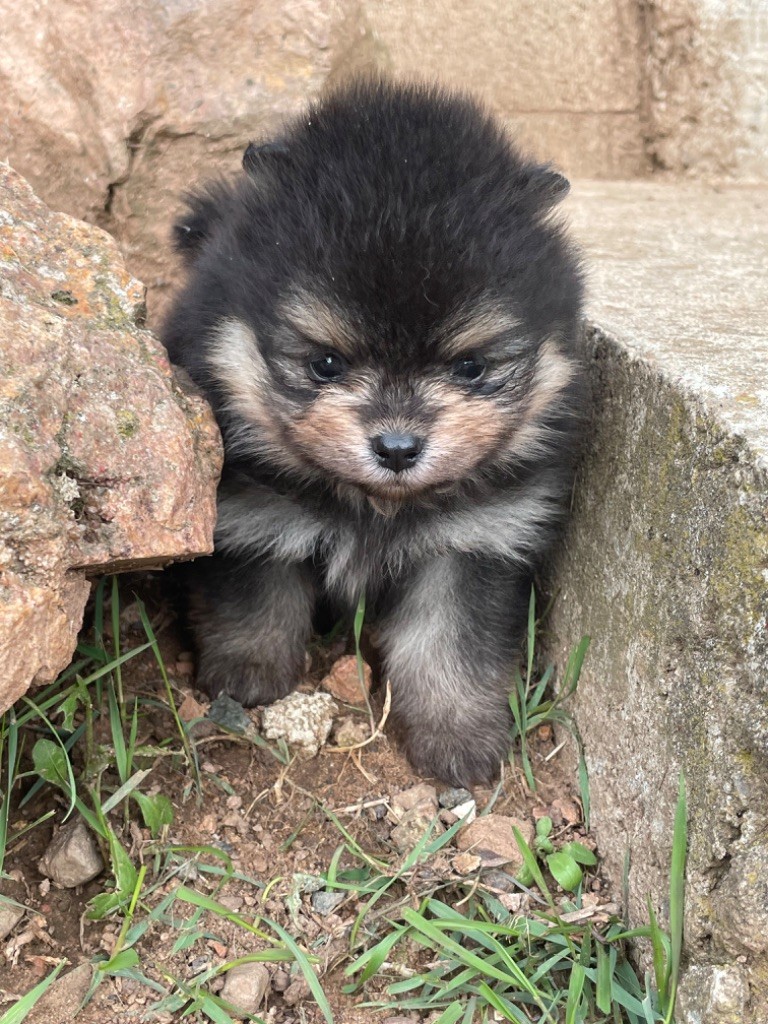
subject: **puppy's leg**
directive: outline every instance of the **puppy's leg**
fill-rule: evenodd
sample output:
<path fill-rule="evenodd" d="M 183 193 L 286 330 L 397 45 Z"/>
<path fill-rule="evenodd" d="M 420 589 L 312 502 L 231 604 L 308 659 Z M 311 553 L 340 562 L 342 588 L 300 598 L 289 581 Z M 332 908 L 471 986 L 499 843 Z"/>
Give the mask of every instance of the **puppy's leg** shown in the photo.
<path fill-rule="evenodd" d="M 525 580 L 511 578 L 510 569 L 456 555 L 442 557 L 418 569 L 381 626 L 378 637 L 383 650 L 386 675 L 392 685 L 392 720 L 404 743 L 409 760 L 418 772 L 464 787 L 493 779 L 509 749 L 510 713 L 508 699 L 524 605 Z"/>
<path fill-rule="evenodd" d="M 315 595 L 309 567 L 300 563 L 283 563 L 266 559 L 244 563 L 234 558 L 215 555 L 190 564 L 186 572 L 190 619 L 198 650 L 198 684 L 214 697 L 224 692 L 247 706 L 271 702 L 287 694 L 297 686 L 304 674 L 306 646 L 310 635 Z"/>

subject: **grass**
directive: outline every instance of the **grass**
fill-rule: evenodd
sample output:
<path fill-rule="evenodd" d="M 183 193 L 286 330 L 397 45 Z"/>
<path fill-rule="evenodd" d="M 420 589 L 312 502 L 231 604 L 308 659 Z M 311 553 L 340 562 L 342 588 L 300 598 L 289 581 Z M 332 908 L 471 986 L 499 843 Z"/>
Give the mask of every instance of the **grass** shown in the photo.
<path fill-rule="evenodd" d="M 93 635 L 79 645 L 73 665 L 55 683 L 0 718 L 0 762 L 5 786 L 0 805 L 0 879 L 7 851 L 56 813 L 52 808 L 16 830 L 9 815 L 13 793 L 24 807 L 45 787 L 58 794 L 66 817 L 79 813 L 97 837 L 109 869 L 109 881 L 86 907 L 87 918 L 117 925 L 111 951 L 96 958 L 88 1001 L 107 977 L 129 979 L 142 985 L 154 999 L 149 1012 L 230 1024 L 234 1019 L 216 984 L 231 967 L 246 962 L 284 963 L 304 979 L 324 1019 L 333 1024 L 333 1011 L 318 976 L 319 962 L 332 954 L 267 914 L 234 912 L 219 898 L 231 881 L 248 887 L 262 907 L 282 883 L 277 877 L 266 883 L 238 872 L 226 850 L 210 845 L 181 845 L 172 841 L 174 809 L 167 795 L 151 790 L 156 765 L 170 763 L 187 782 L 182 792 L 194 800 L 205 776 L 190 727 L 180 719 L 153 625 L 142 603 L 137 604 L 145 639 L 127 651 L 120 648 L 120 592 L 116 580 L 100 582 L 95 594 Z M 686 793 L 681 779 L 670 867 L 670 931 L 662 931 L 649 901 L 649 925 L 628 931 L 617 917 L 599 913 L 584 902 L 586 876 L 594 869 L 594 855 L 583 844 L 558 840 L 548 819 L 541 819 L 532 845 L 517 835 L 524 866 L 517 875 L 519 902 L 514 914 L 481 872 L 462 877 L 450 868 L 451 843 L 462 821 L 443 831 L 435 820 L 412 850 L 399 859 L 367 853 L 334 811 L 315 800 L 308 815 L 321 815 L 337 833 L 340 841 L 326 869 L 314 879 L 314 887 L 344 893 L 357 910 L 341 948 L 334 947 L 332 963 L 346 975 L 346 995 L 372 1010 L 433 1013 L 436 1024 L 481 1024 L 495 1020 L 568 1024 L 673 1024 L 681 955 L 686 837 Z M 524 776 L 532 790 L 536 785 L 529 736 L 544 723 L 574 729 L 564 704 L 575 691 L 589 641 L 585 638 L 570 656 L 555 696 L 551 696 L 553 669 L 536 674 L 537 623 L 533 595 L 529 609 L 527 663 L 514 679 L 510 703 Z M 151 931 L 168 931 L 171 958 L 215 939 L 223 925 L 247 935 L 251 953 L 182 975 L 163 961 L 148 967 L 142 946 Z M 125 693 L 123 666 L 141 655 L 152 656 L 165 699 Z M 20 1024 L 64 966 L 64 961 L 0 1017 L 0 1024 Z M 640 979 L 628 959 L 628 944 L 648 942 L 654 969 Z M 140 820 L 151 836 L 138 862 L 127 844 L 131 821 Z M 294 875 L 285 901 L 294 922 L 307 876 Z M 167 718 L 167 740 L 149 742 L 145 737 L 148 719 Z M 589 811 L 587 780 L 582 758 L 581 793 L 585 819 Z M 358 653 L 364 609 L 362 601 L 355 619 L 355 642 Z M 285 752 L 273 751 L 287 772 Z"/>

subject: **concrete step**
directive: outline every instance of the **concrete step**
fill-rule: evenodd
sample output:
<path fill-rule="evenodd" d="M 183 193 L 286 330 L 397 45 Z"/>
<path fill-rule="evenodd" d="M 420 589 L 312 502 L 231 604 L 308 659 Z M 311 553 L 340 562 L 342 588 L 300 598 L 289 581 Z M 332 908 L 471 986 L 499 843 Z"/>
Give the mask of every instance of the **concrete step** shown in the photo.
<path fill-rule="evenodd" d="M 687 967 L 678 1022 L 759 1024 L 768 1020 L 768 189 L 577 182 L 567 211 L 590 263 L 589 323 L 584 338 L 594 399 L 586 453 L 574 496 L 574 520 L 554 573 L 559 595 L 553 622 L 557 658 L 585 632 L 594 639 L 577 697 L 576 717 L 587 751 L 594 825 L 613 880 L 620 884 L 626 850 L 631 851 L 630 910 L 634 921 L 647 920 L 647 893 L 663 915 L 679 770 L 685 771 L 690 802 L 690 845 L 686 922 Z"/>

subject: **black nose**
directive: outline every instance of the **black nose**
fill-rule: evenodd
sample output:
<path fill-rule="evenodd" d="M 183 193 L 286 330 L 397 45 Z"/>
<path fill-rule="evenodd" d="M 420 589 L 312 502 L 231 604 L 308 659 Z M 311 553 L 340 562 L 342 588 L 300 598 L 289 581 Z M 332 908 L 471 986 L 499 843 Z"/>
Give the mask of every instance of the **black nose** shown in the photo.
<path fill-rule="evenodd" d="M 381 466 L 394 472 L 399 473 L 413 466 L 416 462 L 423 448 L 423 441 L 412 434 L 385 433 L 373 438 L 371 444 L 378 461 Z"/>

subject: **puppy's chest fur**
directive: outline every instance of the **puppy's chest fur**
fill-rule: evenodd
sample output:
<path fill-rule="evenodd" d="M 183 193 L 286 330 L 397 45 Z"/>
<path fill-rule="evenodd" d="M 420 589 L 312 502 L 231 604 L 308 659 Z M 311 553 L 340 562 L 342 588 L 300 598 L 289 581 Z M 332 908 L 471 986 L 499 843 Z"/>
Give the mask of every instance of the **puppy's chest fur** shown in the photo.
<path fill-rule="evenodd" d="M 267 484 L 242 479 L 226 480 L 220 487 L 216 550 L 243 558 L 270 558 L 288 563 L 312 560 L 320 572 L 327 593 L 352 606 L 363 592 L 371 596 L 403 583 L 415 567 L 436 559 L 459 556 L 472 556 L 520 566 L 530 562 L 560 518 L 562 487 L 557 473 L 542 472 L 532 481 L 478 498 L 459 496 L 405 505 L 391 515 L 380 513 L 363 496 L 342 500 L 299 490 L 286 492 Z"/>

